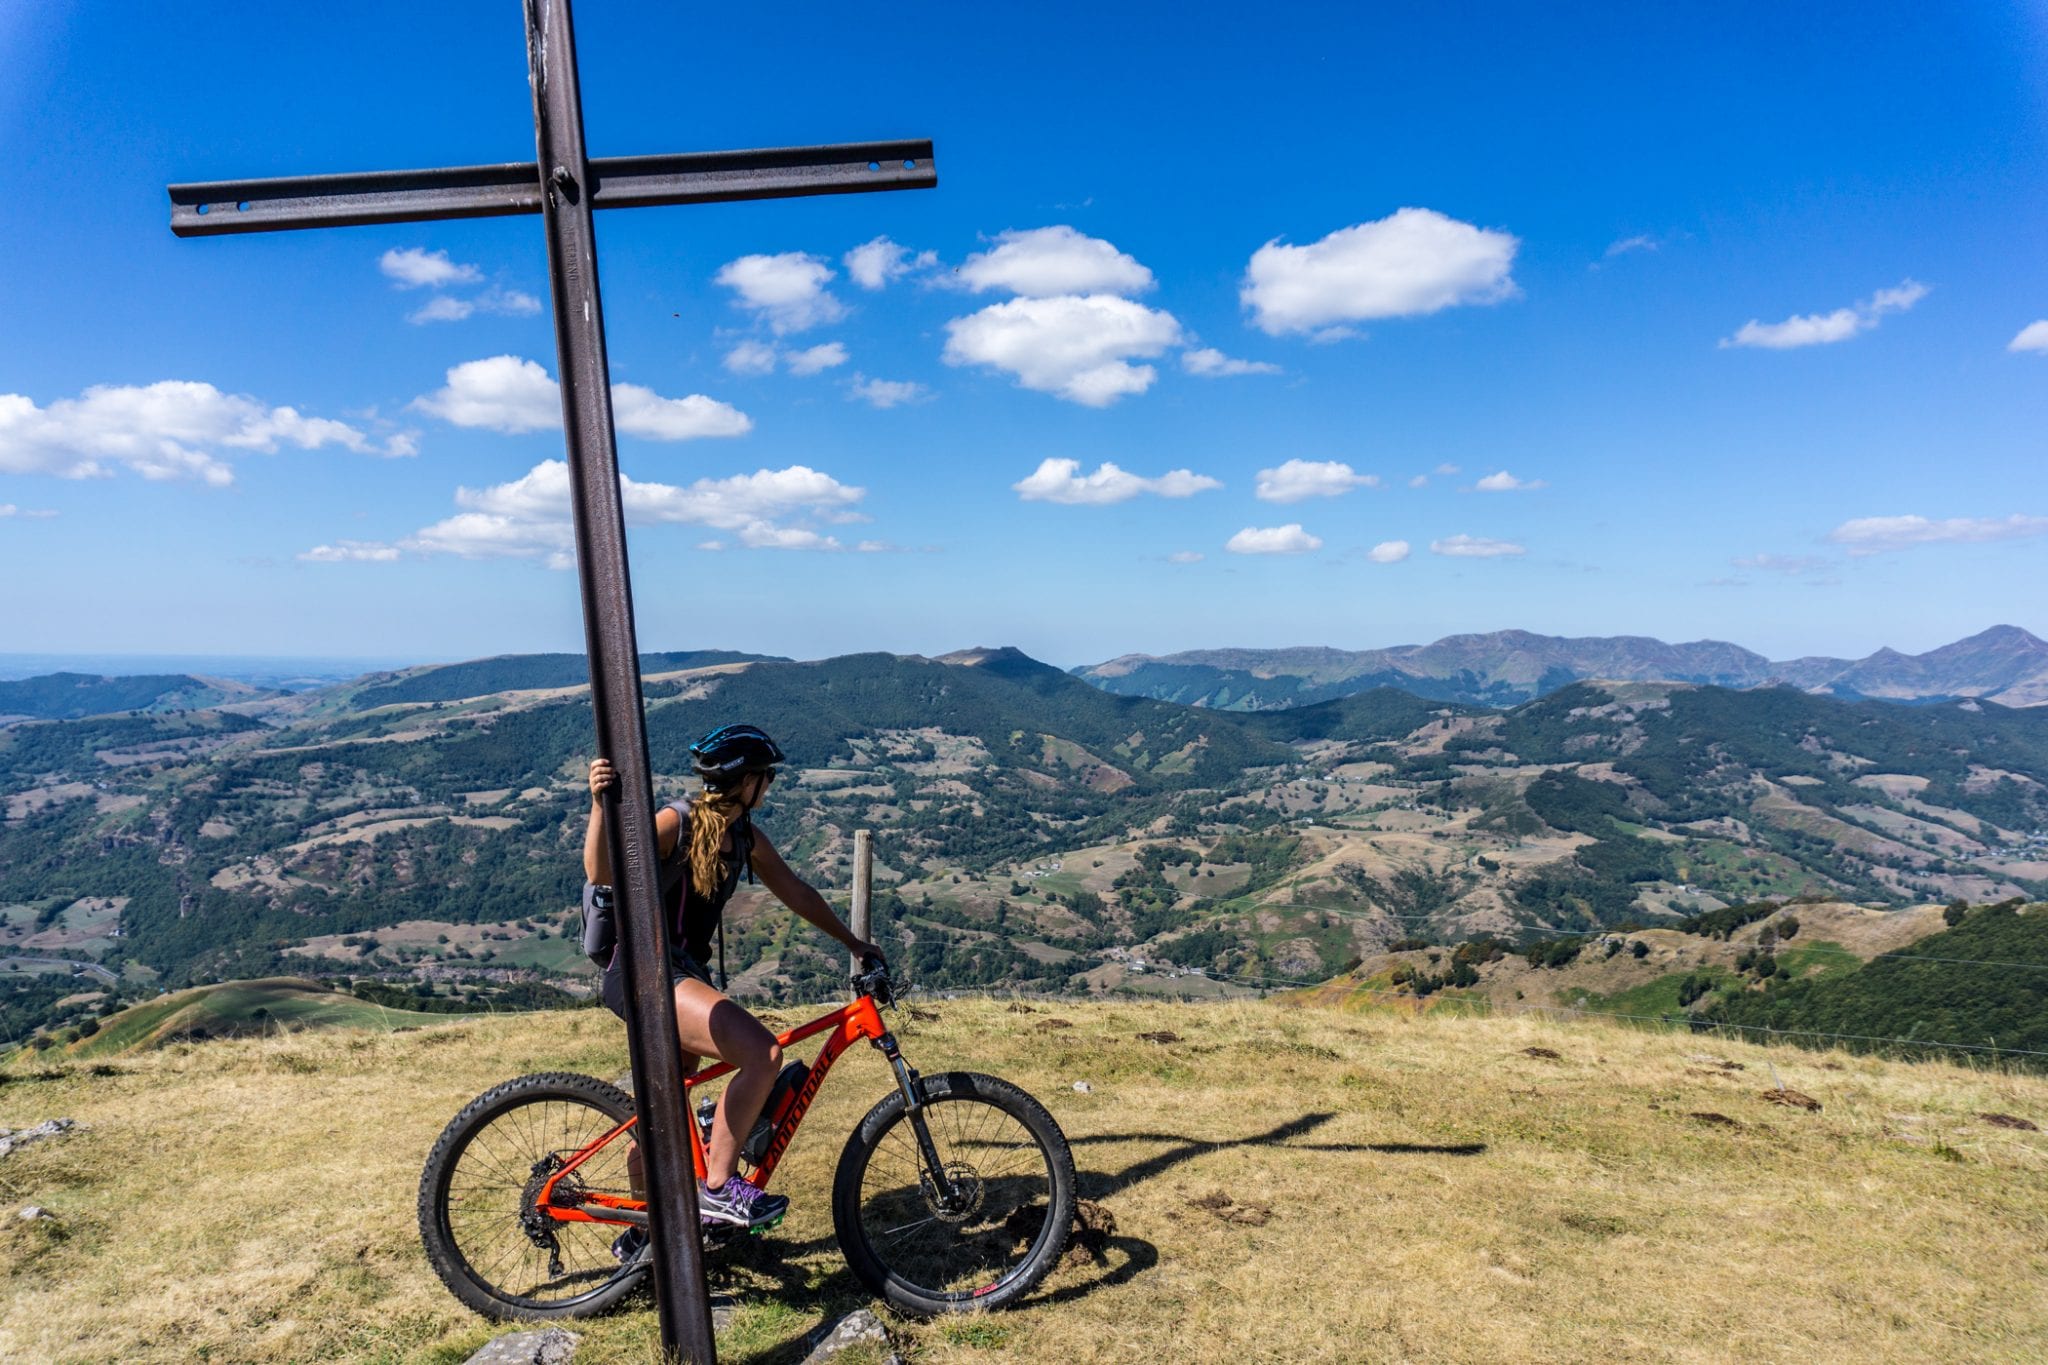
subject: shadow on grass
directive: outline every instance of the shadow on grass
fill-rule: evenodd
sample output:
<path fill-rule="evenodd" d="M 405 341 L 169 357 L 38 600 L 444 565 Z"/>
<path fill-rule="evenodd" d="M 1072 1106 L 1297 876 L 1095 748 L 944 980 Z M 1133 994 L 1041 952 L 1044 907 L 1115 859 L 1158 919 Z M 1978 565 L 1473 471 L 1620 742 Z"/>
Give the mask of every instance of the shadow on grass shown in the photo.
<path fill-rule="evenodd" d="M 828 1323 L 856 1308 L 877 1306 L 843 1261 L 822 1272 L 816 1257 L 838 1254 L 837 1238 L 829 1235 L 796 1242 L 773 1237 L 743 1238 L 706 1258 L 712 1292 L 749 1300 L 771 1299 L 805 1319 Z M 1102 1200 L 1159 1175 L 1201 1154 L 1243 1147 L 1269 1146 L 1304 1152 L 1409 1154 L 1475 1156 L 1487 1151 L 1486 1143 L 1325 1143 L 1297 1141 L 1337 1117 L 1333 1112 L 1316 1112 L 1278 1124 L 1267 1131 L 1240 1138 L 1208 1139 L 1167 1132 L 1129 1132 L 1069 1137 L 1074 1148 L 1111 1143 L 1164 1143 L 1170 1149 L 1111 1174 L 1077 1169 L 1077 1192 L 1083 1199 Z M 1034 1293 L 1018 1306 L 1031 1308 L 1069 1304 L 1101 1290 L 1125 1284 L 1156 1267 L 1160 1258 L 1157 1246 L 1141 1238 L 1111 1234 L 1088 1268 L 1055 1272 L 1056 1287 Z M 810 1329 L 781 1341 L 741 1352 L 735 1357 L 765 1365 L 802 1361 L 810 1346 Z"/>
<path fill-rule="evenodd" d="M 1241 1138 L 1214 1139 L 1159 1132 L 1110 1133 L 1068 1138 L 1073 1147 L 1111 1143 L 1171 1143 L 1169 1150 L 1136 1163 L 1117 1173 L 1078 1172 L 1081 1196 L 1102 1200 L 1161 1174 L 1199 1155 L 1241 1147 L 1268 1146 L 1303 1152 L 1413 1154 L 1476 1156 L 1488 1150 L 1485 1143 L 1435 1144 L 1400 1142 L 1376 1143 L 1311 1143 L 1292 1140 L 1310 1133 L 1337 1117 L 1333 1112 L 1315 1112 L 1279 1124 L 1265 1132 Z"/>

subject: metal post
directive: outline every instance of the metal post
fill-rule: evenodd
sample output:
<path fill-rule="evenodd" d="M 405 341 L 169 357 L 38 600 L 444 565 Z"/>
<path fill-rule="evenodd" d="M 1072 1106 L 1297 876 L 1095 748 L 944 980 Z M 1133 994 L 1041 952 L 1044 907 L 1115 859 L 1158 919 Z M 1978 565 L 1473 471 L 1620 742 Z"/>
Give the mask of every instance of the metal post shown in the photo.
<path fill-rule="evenodd" d="M 599 752 L 612 760 L 618 775 L 607 823 L 628 990 L 628 1040 L 648 1198 L 654 1282 L 664 1348 L 690 1362 L 713 1363 L 715 1352 L 702 1260 L 694 1167 L 687 1137 L 684 1090 L 655 857 L 654 811 L 628 569 L 586 150 L 569 0 L 524 0 L 551 283 L 573 514 Z"/>
<path fill-rule="evenodd" d="M 854 838 L 854 861 L 850 927 L 855 936 L 865 941 L 872 941 L 871 928 L 872 831 L 863 829 L 856 831 Z M 856 960 L 852 966 L 856 973 L 862 969 L 862 964 Z"/>

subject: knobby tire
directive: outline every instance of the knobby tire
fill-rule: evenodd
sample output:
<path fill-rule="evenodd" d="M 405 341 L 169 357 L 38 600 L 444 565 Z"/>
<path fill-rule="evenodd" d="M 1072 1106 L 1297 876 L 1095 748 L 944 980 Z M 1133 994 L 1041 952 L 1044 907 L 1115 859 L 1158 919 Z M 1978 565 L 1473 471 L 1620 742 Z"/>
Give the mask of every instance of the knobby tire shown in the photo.
<path fill-rule="evenodd" d="M 430 1263 L 447 1288 L 466 1306 L 495 1320 L 537 1320 L 587 1317 L 607 1310 L 637 1287 L 647 1271 L 644 1264 L 619 1266 L 610 1249 L 623 1224 L 548 1221 L 562 1273 L 553 1274 L 548 1250 L 535 1244 L 520 1220 L 536 1178 L 534 1164 L 567 1158 L 634 1114 L 634 1100 L 622 1090 L 591 1077 L 563 1072 L 525 1076 L 493 1087 L 464 1107 L 448 1125 L 430 1152 L 419 1184 L 418 1211 L 421 1236 Z M 572 1176 L 588 1187 L 625 1195 L 627 1138 L 620 1138 L 603 1148 Z"/>
<path fill-rule="evenodd" d="M 832 1212 L 842 1252 L 861 1284 L 905 1315 L 922 1317 L 1007 1307 L 1033 1292 L 1066 1249 L 1076 1201 L 1072 1152 L 1056 1121 L 1035 1099 L 1006 1081 L 976 1073 L 954 1072 L 918 1079 L 923 1117 L 955 1195 L 950 1203 L 934 1188 L 901 1092 L 889 1095 L 866 1115 L 843 1148 L 834 1183 Z"/>

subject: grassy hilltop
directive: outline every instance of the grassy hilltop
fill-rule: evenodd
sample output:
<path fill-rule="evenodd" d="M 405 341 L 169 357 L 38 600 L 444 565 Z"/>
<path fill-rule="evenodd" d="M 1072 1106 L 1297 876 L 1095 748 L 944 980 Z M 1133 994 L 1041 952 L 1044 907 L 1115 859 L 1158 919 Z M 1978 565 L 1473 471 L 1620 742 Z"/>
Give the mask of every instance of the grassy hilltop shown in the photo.
<path fill-rule="evenodd" d="M 1324 1009 L 1281 1000 L 1208 1005 L 975 1000 L 937 1001 L 893 1018 L 914 1065 L 994 1071 L 1043 1097 L 1074 1141 L 1083 1193 L 1114 1215 L 1117 1230 L 1101 1260 L 1063 1269 L 1018 1312 L 892 1329 L 917 1361 L 996 1360 L 2038 1360 L 2047 1353 L 2048 1134 L 1994 1124 L 1992 1114 L 2048 1125 L 2048 1079 L 1986 1068 L 1735 1045 L 1593 1023 Z M 458 1362 L 495 1331 L 446 1295 L 425 1264 L 411 1218 L 420 1160 L 447 1117 L 489 1083 L 530 1071 L 565 1068 L 611 1077 L 625 1065 L 622 1031 L 601 1012 L 575 1011 L 468 1019 L 399 1032 L 334 1029 L 170 1046 L 99 1063 L 54 1052 L 19 1059 L 0 1089 L 0 1125 L 71 1116 L 82 1128 L 0 1160 L 0 1359 Z M 720 1346 L 726 1361 L 795 1361 L 808 1331 L 863 1300 L 832 1244 L 827 1189 L 842 1136 L 887 1086 L 878 1062 L 858 1054 L 829 1083 L 783 1171 L 795 1205 L 787 1224 L 714 1272 L 743 1305 Z M 581 1362 L 652 1360 L 654 1316 L 645 1301 L 587 1325 Z M 1765 1100 L 1774 1078 L 1822 1103 L 1818 1113 Z M 54 1222 L 11 1217 L 26 1202 L 53 1210 Z M 1163 1046 L 1134 1037 L 1158 1029 L 1181 1035 Z"/>

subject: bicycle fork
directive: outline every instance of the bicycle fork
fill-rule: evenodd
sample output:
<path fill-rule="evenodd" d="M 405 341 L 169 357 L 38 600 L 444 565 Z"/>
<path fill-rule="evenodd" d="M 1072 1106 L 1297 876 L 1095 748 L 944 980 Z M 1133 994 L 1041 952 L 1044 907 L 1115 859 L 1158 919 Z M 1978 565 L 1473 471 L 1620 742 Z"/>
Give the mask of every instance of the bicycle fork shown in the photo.
<path fill-rule="evenodd" d="M 885 1031 L 871 1042 L 888 1060 L 905 1103 L 906 1110 L 925 1169 L 929 1195 L 939 1207 L 950 1212 L 962 1202 L 961 1193 L 955 1186 L 938 1152 L 923 1112 L 924 1108 L 916 1083 L 920 1076 L 904 1059 L 891 1032 Z"/>

